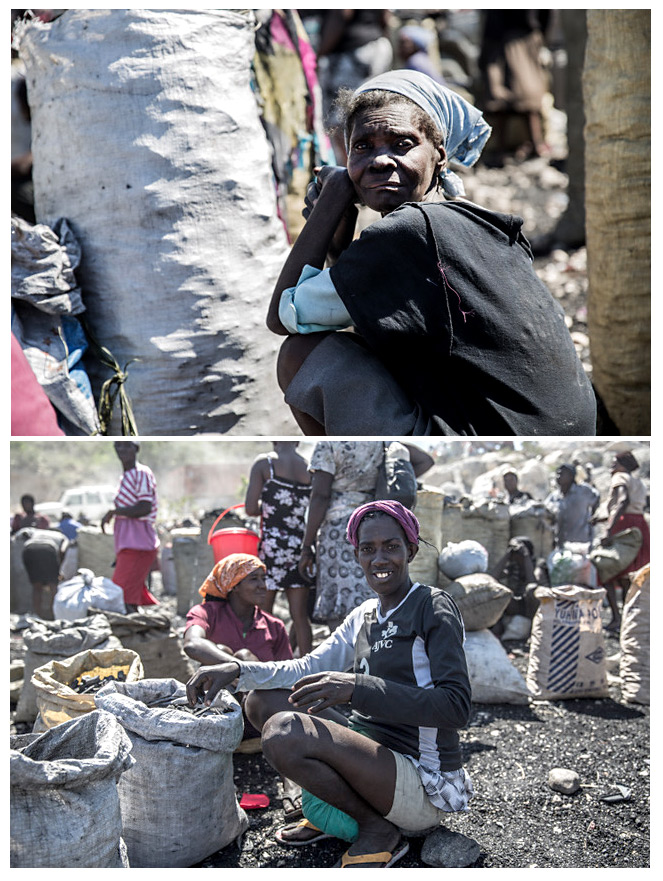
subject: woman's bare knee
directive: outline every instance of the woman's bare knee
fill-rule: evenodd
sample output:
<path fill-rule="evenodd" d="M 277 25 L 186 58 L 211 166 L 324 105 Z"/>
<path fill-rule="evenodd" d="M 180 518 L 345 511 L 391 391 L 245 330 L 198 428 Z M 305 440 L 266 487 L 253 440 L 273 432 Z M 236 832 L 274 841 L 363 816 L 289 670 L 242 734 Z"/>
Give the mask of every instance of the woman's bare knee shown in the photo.
<path fill-rule="evenodd" d="M 277 378 L 281 390 L 285 392 L 306 359 L 313 350 L 328 334 L 324 333 L 303 334 L 288 335 L 280 347 L 277 363 Z"/>

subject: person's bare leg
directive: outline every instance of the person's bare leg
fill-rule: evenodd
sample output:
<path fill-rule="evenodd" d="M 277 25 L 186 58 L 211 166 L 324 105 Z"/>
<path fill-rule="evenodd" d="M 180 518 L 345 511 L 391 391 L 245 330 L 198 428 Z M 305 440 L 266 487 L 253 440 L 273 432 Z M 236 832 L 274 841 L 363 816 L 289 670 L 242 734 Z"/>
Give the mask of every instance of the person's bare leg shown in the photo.
<path fill-rule="evenodd" d="M 358 838 L 349 848 L 350 855 L 392 852 L 400 840 L 400 831 L 385 818 L 392 806 L 396 780 L 396 762 L 390 750 L 374 741 L 348 728 L 309 714 L 290 711 L 276 714 L 267 721 L 263 729 L 263 754 L 273 767 L 319 798 L 341 810 L 356 820 L 359 828 Z"/>
<path fill-rule="evenodd" d="M 612 631 L 619 631 L 621 617 L 617 602 L 616 596 L 615 581 L 613 579 L 604 585 L 606 591 L 607 599 L 612 615 L 612 621 L 607 625 L 606 629 Z"/>
<path fill-rule="evenodd" d="M 312 631 L 311 624 L 308 618 L 307 609 L 309 588 L 286 588 L 285 592 L 287 598 L 296 636 L 296 643 L 299 649 L 300 658 L 312 650 Z"/>
<path fill-rule="evenodd" d="M 287 702 L 291 691 L 282 689 L 250 691 L 243 702 L 244 712 L 251 723 L 258 731 L 262 731 L 265 724 L 274 714 L 292 710 L 292 705 Z M 301 787 L 284 774 L 280 774 L 283 787 L 283 796 L 291 799 L 301 796 Z M 317 836 L 317 832 L 308 828 L 298 828 L 293 824 L 292 831 L 284 833 L 284 837 L 299 841 L 306 841 Z M 324 714 L 327 718 L 332 719 L 342 726 L 347 724 L 347 719 L 339 712 L 330 707 Z"/>

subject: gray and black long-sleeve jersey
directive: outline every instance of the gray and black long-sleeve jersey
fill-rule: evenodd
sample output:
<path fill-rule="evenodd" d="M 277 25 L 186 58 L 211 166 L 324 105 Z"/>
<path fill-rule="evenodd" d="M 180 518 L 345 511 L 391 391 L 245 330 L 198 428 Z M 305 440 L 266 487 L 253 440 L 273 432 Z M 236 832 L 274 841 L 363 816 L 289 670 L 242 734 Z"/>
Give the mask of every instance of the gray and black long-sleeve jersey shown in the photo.
<path fill-rule="evenodd" d="M 437 780 L 442 786 L 442 774 L 462 767 L 458 731 L 468 723 L 471 709 L 471 691 L 463 646 L 464 634 L 461 616 L 452 598 L 445 591 L 416 583 L 398 606 L 385 615 L 381 615 L 378 598 L 371 598 L 352 611 L 328 639 L 303 658 L 269 663 L 240 662 L 240 675 L 236 690 L 291 688 L 301 677 L 320 672 L 354 670 L 356 682 L 351 702 L 351 725 L 386 746 L 409 757 L 416 766 L 433 803 Z"/>

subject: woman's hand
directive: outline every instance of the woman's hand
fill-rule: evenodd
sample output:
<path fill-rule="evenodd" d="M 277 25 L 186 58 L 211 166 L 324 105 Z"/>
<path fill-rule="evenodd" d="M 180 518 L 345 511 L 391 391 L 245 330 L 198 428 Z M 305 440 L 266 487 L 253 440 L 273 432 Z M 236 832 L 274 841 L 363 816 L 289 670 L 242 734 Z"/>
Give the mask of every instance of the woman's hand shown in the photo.
<path fill-rule="evenodd" d="M 101 521 L 101 529 L 105 534 L 105 526 L 110 522 L 113 517 L 115 513 L 113 509 L 107 511 Z"/>
<path fill-rule="evenodd" d="M 353 207 L 357 197 L 356 191 L 351 181 L 346 168 L 341 166 L 324 166 L 313 168 L 317 177 L 308 185 L 305 197 L 305 207 L 302 212 L 303 217 L 307 220 L 323 191 L 325 192 L 325 198 L 333 198 L 335 202 L 343 205 L 347 209 Z"/>
<path fill-rule="evenodd" d="M 304 710 L 310 714 L 316 714 L 330 707 L 350 702 L 356 682 L 355 674 L 335 672 L 327 672 L 304 677 L 297 682 L 288 700 L 299 710 Z"/>
<path fill-rule="evenodd" d="M 197 702 L 203 701 L 206 706 L 210 706 L 220 690 L 235 680 L 240 672 L 240 665 L 236 662 L 225 662 L 217 665 L 201 667 L 187 683 L 186 687 L 187 697 L 190 706 L 195 706 Z"/>
<path fill-rule="evenodd" d="M 315 581 L 316 567 L 316 560 L 315 549 L 311 546 L 303 547 L 297 567 L 301 577 L 311 582 Z"/>

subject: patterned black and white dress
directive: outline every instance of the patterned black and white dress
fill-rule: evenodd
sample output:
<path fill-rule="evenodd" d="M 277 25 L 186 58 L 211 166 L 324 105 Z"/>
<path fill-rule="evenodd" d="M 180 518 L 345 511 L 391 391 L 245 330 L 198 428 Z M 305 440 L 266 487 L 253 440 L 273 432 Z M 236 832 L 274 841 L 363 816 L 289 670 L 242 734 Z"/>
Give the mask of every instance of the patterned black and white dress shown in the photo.
<path fill-rule="evenodd" d="M 275 476 L 273 458 L 267 456 L 271 476 L 264 483 L 261 495 L 261 536 L 257 554 L 267 567 L 266 580 L 267 588 L 271 590 L 310 587 L 299 574 L 297 567 L 301 551 L 305 526 L 305 517 L 309 502 L 311 489 L 310 485 Z"/>
<path fill-rule="evenodd" d="M 374 499 L 379 470 L 384 456 L 382 441 L 321 441 L 316 444 L 309 466 L 312 471 L 321 470 L 333 475 L 331 500 L 323 521 L 318 531 L 316 543 L 316 563 L 317 571 L 316 602 L 311 620 L 322 623 L 342 619 L 357 606 L 374 595 L 354 555 L 354 549 L 346 539 L 346 529 L 349 518 L 358 506 Z"/>

